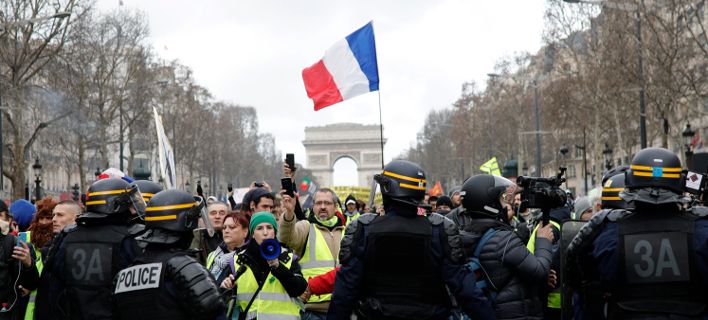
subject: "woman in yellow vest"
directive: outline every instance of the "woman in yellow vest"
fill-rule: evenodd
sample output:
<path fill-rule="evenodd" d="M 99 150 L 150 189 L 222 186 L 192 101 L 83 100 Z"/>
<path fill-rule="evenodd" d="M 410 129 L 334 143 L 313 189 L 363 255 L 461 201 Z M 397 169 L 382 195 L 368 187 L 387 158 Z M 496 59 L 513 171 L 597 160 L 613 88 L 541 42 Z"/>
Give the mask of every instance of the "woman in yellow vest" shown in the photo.
<path fill-rule="evenodd" d="M 254 319 L 264 320 L 271 319 L 300 319 L 301 305 L 297 299 L 307 289 L 307 282 L 302 276 L 299 264 L 294 260 L 292 252 L 285 247 L 277 259 L 267 260 L 261 254 L 260 245 L 267 239 L 275 239 L 278 225 L 272 213 L 268 212 L 258 212 L 251 217 L 249 228 L 252 239 L 241 252 L 234 257 L 234 269 L 237 274 L 242 273 L 237 277 L 232 274 L 222 282 L 221 287 L 234 290 L 238 306 L 242 315 L 238 318 L 247 320 Z"/>
<path fill-rule="evenodd" d="M 207 256 L 206 263 L 206 267 L 218 282 L 216 283 L 221 283 L 228 274 L 227 270 L 230 270 L 230 264 L 235 254 L 243 249 L 247 240 L 249 225 L 248 218 L 242 214 L 230 213 L 224 219 L 222 230 L 223 238 L 223 242 L 213 251 Z"/>
<path fill-rule="evenodd" d="M 52 226 L 53 209 L 58 203 L 49 196 L 37 202 L 37 211 L 27 231 L 23 233 L 22 238 L 26 239 L 26 242 L 31 245 L 32 251 L 32 257 L 35 262 L 34 264 L 39 274 L 42 274 L 44 257 L 43 251 L 51 241 L 53 237 Z M 22 289 L 24 295 L 28 294 L 27 306 L 25 310 L 24 319 L 29 320 L 34 319 L 34 311 L 36 295 L 36 290 L 29 292 L 25 289 Z"/>

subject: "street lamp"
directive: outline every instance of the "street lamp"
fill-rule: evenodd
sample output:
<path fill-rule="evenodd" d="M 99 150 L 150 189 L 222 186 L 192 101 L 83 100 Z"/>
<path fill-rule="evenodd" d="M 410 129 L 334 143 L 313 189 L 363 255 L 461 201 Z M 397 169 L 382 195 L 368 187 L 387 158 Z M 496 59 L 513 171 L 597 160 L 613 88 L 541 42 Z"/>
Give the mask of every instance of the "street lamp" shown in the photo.
<path fill-rule="evenodd" d="M 684 138 L 685 146 L 686 165 L 689 169 L 690 168 L 692 159 L 693 151 L 691 147 L 692 142 L 693 138 L 694 137 L 696 132 L 695 131 L 691 129 L 690 123 L 686 123 L 686 127 L 682 133 L 682 137 Z"/>
<path fill-rule="evenodd" d="M 79 200 L 79 191 L 80 187 L 78 183 L 76 183 L 71 187 L 72 191 L 72 197 L 74 201 L 78 202 Z"/>
<path fill-rule="evenodd" d="M 579 145 L 575 145 L 575 149 L 582 150 L 583 154 L 583 170 L 584 190 L 586 196 L 588 193 L 588 183 L 587 179 L 588 173 L 587 166 L 586 145 L 586 133 L 584 129 L 583 132 L 583 145 L 581 146 Z"/>
<path fill-rule="evenodd" d="M 40 163 L 38 158 L 37 158 L 34 163 L 32 167 L 34 172 L 35 178 L 35 198 L 38 202 L 41 198 L 41 184 L 42 180 L 41 179 L 43 166 Z"/>
<path fill-rule="evenodd" d="M 645 88 L 643 70 L 643 58 L 642 45 L 643 47 L 641 28 L 641 20 L 640 7 L 632 3 L 624 2 L 626 3 L 608 1 L 606 0 L 563 0 L 564 2 L 571 3 L 580 3 L 602 5 L 607 7 L 624 11 L 634 11 L 636 16 L 636 37 L 638 42 L 637 53 L 637 72 L 640 88 L 639 87 L 640 121 L 640 133 L 641 149 L 647 148 L 646 117 L 645 94 Z M 641 6 L 644 6 L 644 0 L 641 0 Z"/>
<path fill-rule="evenodd" d="M 69 16 L 71 14 L 68 12 L 57 12 L 52 15 L 30 19 L 21 20 L 0 24 L 0 37 L 4 35 L 8 28 L 11 28 L 24 25 L 29 23 L 33 23 L 40 22 L 53 19 L 63 19 Z M 2 174 L 4 155 L 4 143 L 2 123 L 2 110 L 7 108 L 2 108 L 2 91 L 0 86 L 0 190 L 4 190 L 4 175 Z M 26 195 L 28 198 L 29 196 L 27 193 Z"/>
<path fill-rule="evenodd" d="M 536 167 L 535 176 L 540 177 L 541 175 L 541 141 L 540 116 L 539 105 L 538 88 L 538 84 L 537 79 L 532 80 L 532 84 L 534 88 L 534 101 L 535 123 L 536 146 L 535 165 Z M 492 79 L 500 78 L 505 76 L 494 73 L 488 73 L 487 75 Z"/>
<path fill-rule="evenodd" d="M 605 148 L 602 152 L 604 158 L 606 171 L 607 170 L 608 172 L 611 168 L 612 170 L 613 162 L 612 158 L 613 152 L 613 150 L 609 147 L 608 143 L 605 143 Z"/>

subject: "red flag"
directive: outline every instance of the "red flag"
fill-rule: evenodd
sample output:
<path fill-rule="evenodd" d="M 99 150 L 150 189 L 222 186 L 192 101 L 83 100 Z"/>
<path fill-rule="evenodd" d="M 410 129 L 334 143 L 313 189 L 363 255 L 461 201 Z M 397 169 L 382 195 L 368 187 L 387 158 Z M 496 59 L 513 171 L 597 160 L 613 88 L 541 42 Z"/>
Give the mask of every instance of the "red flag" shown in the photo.
<path fill-rule="evenodd" d="M 439 196 L 443 194 L 443 190 L 441 186 L 441 184 L 439 181 L 430 189 L 429 194 L 431 196 Z"/>

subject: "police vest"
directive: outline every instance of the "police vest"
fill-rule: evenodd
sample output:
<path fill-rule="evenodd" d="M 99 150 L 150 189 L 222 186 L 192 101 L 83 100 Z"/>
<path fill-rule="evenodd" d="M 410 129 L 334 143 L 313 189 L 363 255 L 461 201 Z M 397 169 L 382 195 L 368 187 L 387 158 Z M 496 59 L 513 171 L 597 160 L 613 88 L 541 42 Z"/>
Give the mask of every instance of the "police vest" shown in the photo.
<path fill-rule="evenodd" d="M 277 278 L 271 273 L 267 277 L 261 289 L 248 310 L 245 319 L 252 319 L 267 320 L 269 319 L 286 320 L 290 319 L 295 320 L 300 319 L 301 306 L 296 298 L 290 297 L 285 289 Z M 241 310 L 245 310 L 251 300 L 258 289 L 259 285 L 251 269 L 246 263 L 247 270 L 237 279 L 236 283 L 237 293 L 236 298 Z M 280 263 L 289 269 L 291 266 L 293 257 L 292 253 L 288 253 L 288 258 L 286 262 L 281 259 Z M 242 266 L 235 255 L 235 265 Z"/>
<path fill-rule="evenodd" d="M 446 255 L 440 240 L 442 231 L 440 226 L 433 226 L 427 218 L 422 216 L 404 217 L 387 214 L 376 218 L 364 227 L 365 249 L 363 260 L 366 270 L 363 281 L 362 295 L 363 303 L 358 310 L 361 314 L 374 318 L 396 316 L 402 318 L 430 318 L 436 306 L 450 304 L 440 270 L 440 263 Z"/>
<path fill-rule="evenodd" d="M 132 320 L 137 319 L 161 319 L 170 320 L 189 319 L 189 313 L 182 308 L 189 307 L 181 305 L 176 298 L 179 294 L 170 284 L 170 280 L 174 275 L 168 274 L 168 269 L 165 262 L 173 257 L 185 254 L 165 251 L 159 252 L 151 251 L 135 261 L 140 263 L 122 270 L 116 275 L 114 292 L 116 304 L 120 319 Z"/>
<path fill-rule="evenodd" d="M 679 315 L 693 316 L 705 313 L 706 288 L 700 288 L 697 279 L 693 242 L 694 222 L 695 217 L 684 213 L 635 213 L 620 220 L 618 226 L 619 236 L 618 243 L 620 270 L 619 282 L 613 294 L 619 312 L 630 314 L 635 312 L 644 313 L 681 314 Z"/>
<path fill-rule="evenodd" d="M 332 254 L 330 249 L 326 242 L 322 233 L 323 231 L 316 227 L 314 223 L 310 222 L 310 228 L 308 238 L 303 255 L 299 262 L 303 276 L 307 280 L 312 277 L 318 276 L 328 272 L 336 268 L 339 264 L 337 260 Z M 314 295 L 309 298 L 308 303 L 313 303 L 326 302 L 331 300 L 331 294 L 325 294 L 321 295 Z"/>
<path fill-rule="evenodd" d="M 57 275 L 63 278 L 64 293 L 58 301 L 60 308 L 69 316 L 66 318 L 99 319 L 106 319 L 111 317 L 112 313 L 111 299 L 113 278 L 118 271 L 129 264 L 125 259 L 132 259 L 131 254 L 122 251 L 121 244 L 128 235 L 126 226 L 104 225 L 93 225 L 88 227 L 79 226 L 72 232 L 68 233 L 64 239 L 60 250 L 64 251 L 64 260 L 58 263 L 63 265 L 63 273 Z"/>
<path fill-rule="evenodd" d="M 556 288 L 551 292 L 550 292 L 547 298 L 547 307 L 557 309 L 561 309 L 561 295 L 560 288 Z M 535 242 L 537 231 L 540 227 L 542 223 L 537 223 L 532 232 L 529 240 L 527 244 L 527 249 L 533 254 L 535 251 Z M 556 222 L 552 220 L 548 220 L 556 229 L 560 231 L 560 225 Z"/>
<path fill-rule="evenodd" d="M 26 308 L 24 320 L 34 320 L 34 315 L 35 305 L 37 293 L 35 289 L 30 292 L 28 303 Z M 35 265 L 38 273 L 41 275 L 43 268 L 43 264 L 41 250 L 34 246 L 32 246 L 36 257 L 35 261 Z M 28 244 L 31 242 L 31 231 L 26 231 L 26 237 Z"/>

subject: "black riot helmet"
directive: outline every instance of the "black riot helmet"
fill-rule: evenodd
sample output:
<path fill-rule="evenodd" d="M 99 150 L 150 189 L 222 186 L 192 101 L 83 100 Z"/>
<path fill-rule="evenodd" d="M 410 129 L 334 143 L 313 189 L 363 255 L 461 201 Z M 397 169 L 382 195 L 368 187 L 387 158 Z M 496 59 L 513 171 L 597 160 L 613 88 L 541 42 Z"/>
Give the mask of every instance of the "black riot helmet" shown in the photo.
<path fill-rule="evenodd" d="M 606 173 L 603 177 L 602 184 L 601 204 L 603 209 L 626 209 L 628 204 L 628 203 L 621 199 L 619 193 L 625 190 L 625 172 L 630 168 L 627 166 L 623 166 L 614 168 Z"/>
<path fill-rule="evenodd" d="M 423 170 L 418 164 L 404 160 L 393 160 L 385 166 L 383 172 L 374 176 L 375 181 L 378 182 L 381 188 L 382 195 L 396 201 L 416 206 L 421 206 L 425 195 L 427 182 Z"/>
<path fill-rule="evenodd" d="M 474 214 L 479 214 L 494 218 L 502 218 L 506 219 L 506 213 L 504 205 L 511 205 L 514 200 L 514 196 L 517 190 L 516 184 L 505 178 L 500 176 L 485 174 L 478 174 L 467 179 L 463 185 L 460 192 L 461 198 L 461 204 L 467 213 Z"/>
<path fill-rule="evenodd" d="M 175 233 L 190 232 L 198 227 L 198 221 L 201 216 L 207 225 L 209 221 L 206 215 L 205 204 L 200 197 L 194 197 L 184 191 L 173 189 L 158 192 L 154 197 L 148 202 L 144 219 L 146 228 L 170 231 Z M 211 229 L 211 234 L 213 234 L 213 229 Z"/>
<path fill-rule="evenodd" d="M 153 196 L 161 191 L 163 191 L 163 187 L 159 184 L 149 180 L 137 180 L 133 183 L 137 185 L 142 195 L 145 202 L 147 203 Z"/>
<path fill-rule="evenodd" d="M 677 155 L 669 150 L 661 148 L 648 148 L 639 151 L 634 157 L 628 170 L 625 175 L 625 180 L 627 191 L 619 195 L 626 201 L 636 201 L 654 204 L 658 204 L 680 202 L 684 191 L 685 176 L 682 172 L 681 163 Z"/>
<path fill-rule="evenodd" d="M 103 218 L 111 216 L 115 216 L 124 215 L 126 218 L 130 213 L 130 207 L 133 205 L 131 201 L 131 196 L 135 194 L 140 194 L 137 188 L 130 188 L 128 182 L 118 178 L 107 178 L 95 182 L 90 186 L 87 194 L 86 207 L 87 212 L 80 217 L 83 218 Z"/>

